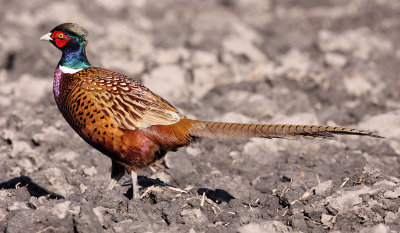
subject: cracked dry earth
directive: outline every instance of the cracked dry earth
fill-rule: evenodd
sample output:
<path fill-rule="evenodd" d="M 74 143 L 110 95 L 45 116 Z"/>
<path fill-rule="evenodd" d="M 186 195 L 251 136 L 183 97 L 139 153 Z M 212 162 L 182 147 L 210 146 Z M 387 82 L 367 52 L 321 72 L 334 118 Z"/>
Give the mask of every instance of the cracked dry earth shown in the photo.
<path fill-rule="evenodd" d="M 0 231 L 5 232 L 323 232 L 400 232 L 400 159 L 400 83 L 398 75 L 400 71 L 400 2 L 389 0 L 300 0 L 296 1 L 246 0 L 185 1 L 181 0 L 155 1 L 74 1 L 62 2 L 45 0 L 17 1 L 1 0 L 0 21 Z M 56 108 L 52 92 L 52 74 L 60 56 L 59 50 L 37 39 L 56 25 L 70 21 L 78 23 L 90 31 L 88 56 L 93 64 L 128 74 L 171 102 L 189 117 L 206 120 L 308 124 L 330 124 L 372 130 L 386 139 L 350 136 L 341 136 L 331 140 L 262 140 L 204 140 L 167 156 L 153 167 L 139 171 L 142 200 L 129 200 L 132 192 L 129 186 L 118 185 L 112 192 L 104 190 L 110 179 L 110 160 L 89 146 L 72 131 Z"/>

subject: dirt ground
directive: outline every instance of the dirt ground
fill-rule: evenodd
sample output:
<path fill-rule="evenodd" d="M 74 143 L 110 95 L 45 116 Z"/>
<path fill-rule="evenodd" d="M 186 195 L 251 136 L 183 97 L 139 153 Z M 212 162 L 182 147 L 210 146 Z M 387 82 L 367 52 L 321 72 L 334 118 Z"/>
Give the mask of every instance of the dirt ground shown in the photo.
<path fill-rule="evenodd" d="M 138 0 L 52 1 L 48 0 L 14 1 L 0 0 L 0 136 L 0 232 L 192 232 L 400 232 L 400 78 L 400 2 L 391 0 L 295 0 L 209 0 L 197 1 L 174 0 L 154 1 Z M 219 140 L 204 140 L 169 154 L 155 166 L 141 170 L 139 179 L 141 200 L 130 200 L 132 191 L 129 185 L 117 185 L 113 191 L 105 190 L 110 178 L 110 160 L 89 146 L 73 132 L 56 108 L 52 91 L 52 75 L 61 53 L 48 43 L 38 41 L 39 37 L 62 22 L 77 22 L 89 31 L 88 57 L 92 64 L 122 72 L 141 82 L 179 108 L 185 115 L 196 119 L 235 122 L 251 122 L 337 125 L 371 130 L 387 138 L 383 139 L 342 135 L 332 140 L 285 140 L 281 139 Z"/>

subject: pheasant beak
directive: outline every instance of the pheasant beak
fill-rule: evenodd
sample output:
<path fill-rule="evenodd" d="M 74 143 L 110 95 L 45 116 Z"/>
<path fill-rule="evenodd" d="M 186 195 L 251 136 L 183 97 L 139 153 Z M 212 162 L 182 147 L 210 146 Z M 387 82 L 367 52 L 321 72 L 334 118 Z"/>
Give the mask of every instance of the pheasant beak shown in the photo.
<path fill-rule="evenodd" d="M 46 34 L 41 37 L 40 36 L 40 40 L 45 41 L 52 41 L 53 39 L 51 37 L 52 34 L 50 32 Z"/>

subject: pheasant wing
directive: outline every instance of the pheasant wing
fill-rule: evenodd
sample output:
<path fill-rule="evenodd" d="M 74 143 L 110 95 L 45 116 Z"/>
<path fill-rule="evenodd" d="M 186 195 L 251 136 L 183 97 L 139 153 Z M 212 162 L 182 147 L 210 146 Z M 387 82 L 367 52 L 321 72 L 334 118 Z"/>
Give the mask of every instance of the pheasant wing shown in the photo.
<path fill-rule="evenodd" d="M 144 128 L 155 125 L 170 125 L 179 121 L 183 116 L 170 104 L 162 98 L 152 92 L 144 86 L 122 74 L 99 68 L 89 68 L 85 78 L 80 86 L 85 89 L 86 93 L 105 114 L 112 119 L 116 126 L 124 129 L 128 129 L 132 130 Z M 89 69 L 92 69 L 90 73 Z"/>

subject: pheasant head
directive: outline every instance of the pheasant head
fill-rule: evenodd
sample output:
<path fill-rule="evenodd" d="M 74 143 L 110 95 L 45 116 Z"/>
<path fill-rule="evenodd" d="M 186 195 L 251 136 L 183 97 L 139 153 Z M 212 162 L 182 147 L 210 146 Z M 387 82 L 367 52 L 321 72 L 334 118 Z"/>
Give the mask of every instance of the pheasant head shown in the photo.
<path fill-rule="evenodd" d="M 88 34 L 86 30 L 77 24 L 71 23 L 65 23 L 55 27 L 48 33 L 42 36 L 40 40 L 48 41 L 56 47 L 62 51 L 62 56 L 58 65 L 62 70 L 67 71 L 66 73 L 73 73 L 80 70 L 90 67 L 90 64 L 87 59 L 85 50 L 87 43 L 87 38 Z"/>

